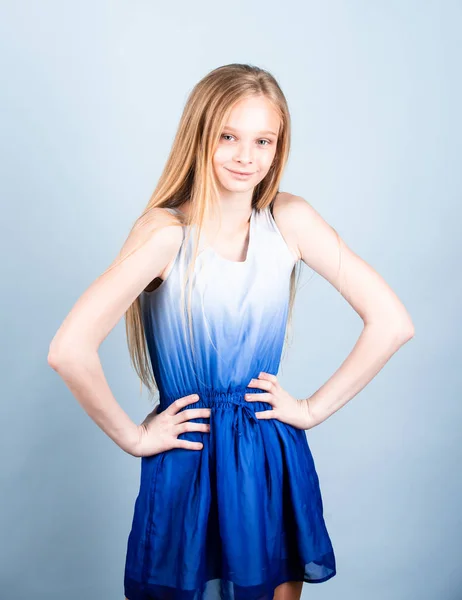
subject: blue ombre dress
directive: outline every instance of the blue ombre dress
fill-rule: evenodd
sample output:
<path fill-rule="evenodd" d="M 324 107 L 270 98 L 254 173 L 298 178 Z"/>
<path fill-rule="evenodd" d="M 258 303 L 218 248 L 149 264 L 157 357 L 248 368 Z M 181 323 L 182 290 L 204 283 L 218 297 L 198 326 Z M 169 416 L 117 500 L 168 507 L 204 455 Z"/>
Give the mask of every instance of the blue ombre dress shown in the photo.
<path fill-rule="evenodd" d="M 210 432 L 185 432 L 178 437 L 204 443 L 202 450 L 175 448 L 141 459 L 141 477 L 127 549 L 124 579 L 125 595 L 130 600 L 272 600 L 276 586 L 291 579 L 319 584 L 336 574 L 335 557 L 323 516 L 323 506 L 318 478 L 305 431 L 275 419 L 259 420 L 254 412 L 273 408 L 266 402 L 246 402 L 243 394 L 264 392 L 247 384 L 262 371 L 277 374 L 282 353 L 288 313 L 290 275 L 297 259 L 287 245 L 268 207 L 259 211 L 252 209 L 248 250 L 245 262 L 227 260 L 210 247 L 200 251 L 195 267 L 192 306 L 195 355 L 191 349 L 188 320 L 184 329 L 181 317 L 180 288 L 193 246 L 193 236 L 186 237 L 187 226 L 183 226 L 183 242 L 165 281 L 152 292 L 143 292 L 140 299 L 148 348 L 160 396 L 159 413 L 178 398 L 197 392 L 201 399 L 185 408 L 211 407 L 211 418 L 198 418 L 196 422 L 210 422 Z"/>

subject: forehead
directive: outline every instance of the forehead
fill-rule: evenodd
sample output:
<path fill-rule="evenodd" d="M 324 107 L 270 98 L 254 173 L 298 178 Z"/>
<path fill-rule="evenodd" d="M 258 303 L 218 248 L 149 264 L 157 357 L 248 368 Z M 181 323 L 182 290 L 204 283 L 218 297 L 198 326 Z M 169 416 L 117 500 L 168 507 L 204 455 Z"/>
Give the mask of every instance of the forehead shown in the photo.
<path fill-rule="evenodd" d="M 232 128 L 239 132 L 246 133 L 270 131 L 277 135 L 280 127 L 280 117 L 274 105 L 264 96 L 251 96 L 253 97 L 243 99 L 236 103 L 232 108 L 228 117 L 225 122 L 225 127 Z"/>

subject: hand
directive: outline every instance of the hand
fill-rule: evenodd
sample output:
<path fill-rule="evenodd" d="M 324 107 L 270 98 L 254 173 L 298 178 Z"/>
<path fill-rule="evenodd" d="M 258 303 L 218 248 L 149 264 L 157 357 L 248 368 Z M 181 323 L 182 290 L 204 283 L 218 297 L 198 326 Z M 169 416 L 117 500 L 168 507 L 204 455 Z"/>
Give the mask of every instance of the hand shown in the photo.
<path fill-rule="evenodd" d="M 254 412 L 258 419 L 271 419 L 275 418 L 285 423 L 300 429 L 306 430 L 314 427 L 317 423 L 310 409 L 309 399 L 298 400 L 294 398 L 280 386 L 276 376 L 262 371 L 257 379 L 251 379 L 248 385 L 250 387 L 256 387 L 266 391 L 266 393 L 245 394 L 246 401 L 262 401 L 270 404 L 274 407 L 270 410 Z"/>
<path fill-rule="evenodd" d="M 211 409 L 205 408 L 189 409 L 179 412 L 182 408 L 199 400 L 198 394 L 192 394 L 176 400 L 163 411 L 158 413 L 158 404 L 139 426 L 139 438 L 133 455 L 140 457 L 153 455 L 174 448 L 183 448 L 195 450 L 203 449 L 203 443 L 180 439 L 178 439 L 178 435 L 185 432 L 195 431 L 210 432 L 210 423 L 200 423 L 188 422 L 189 419 L 204 418 L 210 417 Z"/>

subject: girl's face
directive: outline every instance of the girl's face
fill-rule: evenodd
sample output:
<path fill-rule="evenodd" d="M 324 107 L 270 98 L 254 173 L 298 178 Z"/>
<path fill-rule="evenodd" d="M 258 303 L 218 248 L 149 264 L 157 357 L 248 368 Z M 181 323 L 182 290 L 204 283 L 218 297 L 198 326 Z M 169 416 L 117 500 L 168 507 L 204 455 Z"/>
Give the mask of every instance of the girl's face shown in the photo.
<path fill-rule="evenodd" d="M 280 124 L 280 117 L 269 101 L 264 96 L 255 96 L 239 101 L 233 108 L 223 130 L 213 160 L 214 171 L 222 191 L 239 192 L 245 192 L 253 189 L 267 174 L 275 156 Z"/>

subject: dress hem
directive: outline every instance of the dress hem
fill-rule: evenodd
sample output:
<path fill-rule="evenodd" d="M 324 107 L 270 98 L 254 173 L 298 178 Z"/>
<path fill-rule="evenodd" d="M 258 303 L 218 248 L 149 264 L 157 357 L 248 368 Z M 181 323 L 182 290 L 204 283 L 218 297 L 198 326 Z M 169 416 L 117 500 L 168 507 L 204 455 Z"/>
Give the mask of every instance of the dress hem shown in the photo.
<path fill-rule="evenodd" d="M 125 585 L 125 596 L 126 600 L 157 600 L 156 596 L 151 593 L 147 590 L 135 589 L 138 588 L 142 588 L 146 587 L 138 582 L 130 582 L 127 578 Z M 324 577 L 317 579 L 309 579 L 305 577 L 301 578 L 293 577 L 285 578 L 276 584 L 275 588 L 284 583 L 293 582 L 300 582 L 314 584 L 319 584 L 325 582 L 334 577 L 337 573 L 336 569 L 335 569 Z M 184 592 L 191 594 L 191 590 L 182 590 L 173 588 L 169 588 L 173 591 L 169 593 Z M 209 581 L 217 581 L 217 578 L 213 578 L 207 580 L 202 583 L 202 590 L 205 586 Z M 129 588 L 130 592 L 126 593 Z"/>

